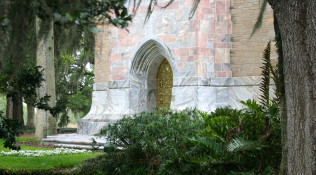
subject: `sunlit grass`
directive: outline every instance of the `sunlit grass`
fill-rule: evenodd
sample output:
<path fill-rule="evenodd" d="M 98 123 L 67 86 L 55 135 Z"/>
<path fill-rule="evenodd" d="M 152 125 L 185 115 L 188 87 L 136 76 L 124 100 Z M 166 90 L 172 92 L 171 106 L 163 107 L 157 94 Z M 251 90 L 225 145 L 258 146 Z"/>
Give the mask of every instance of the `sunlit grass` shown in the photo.
<path fill-rule="evenodd" d="M 56 168 L 64 168 L 73 167 L 79 163 L 86 159 L 92 158 L 102 154 L 103 153 L 79 153 L 81 154 L 63 155 L 46 156 L 42 157 L 28 157 L 6 156 L 0 156 L 0 169 L 6 169 L 11 171 L 14 170 L 42 170 Z M 52 148 L 41 148 L 29 146 L 22 145 L 21 148 L 23 150 L 52 150 Z M 0 151 L 10 151 L 9 149 L 5 148 L 3 148 L 3 140 L 0 140 Z M 32 138 L 18 138 L 17 141 L 22 141 L 33 140 Z"/>

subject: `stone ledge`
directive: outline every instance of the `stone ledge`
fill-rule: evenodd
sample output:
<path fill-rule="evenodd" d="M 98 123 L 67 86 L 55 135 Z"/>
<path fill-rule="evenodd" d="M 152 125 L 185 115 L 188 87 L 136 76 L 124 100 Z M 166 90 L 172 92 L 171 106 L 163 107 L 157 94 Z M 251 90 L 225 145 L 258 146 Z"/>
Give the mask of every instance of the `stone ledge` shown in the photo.
<path fill-rule="evenodd" d="M 93 139 L 97 142 L 95 146 L 99 148 L 97 149 L 103 149 L 103 146 L 106 142 L 106 137 L 90 136 L 78 134 L 57 134 L 59 135 L 48 136 L 48 137 L 43 139 L 43 144 L 46 145 L 52 145 L 58 147 L 70 148 L 77 149 L 94 149 L 92 146 Z"/>

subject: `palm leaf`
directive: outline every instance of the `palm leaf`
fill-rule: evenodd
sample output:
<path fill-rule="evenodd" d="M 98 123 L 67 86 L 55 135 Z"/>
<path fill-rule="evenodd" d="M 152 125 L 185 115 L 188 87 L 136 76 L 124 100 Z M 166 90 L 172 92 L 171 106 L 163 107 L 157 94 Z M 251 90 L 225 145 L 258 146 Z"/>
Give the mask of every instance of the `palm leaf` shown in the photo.
<path fill-rule="evenodd" d="M 268 147 L 266 145 L 262 145 L 261 142 L 261 140 L 252 141 L 246 140 L 241 137 L 236 137 L 238 138 L 231 139 L 228 145 L 227 146 L 227 151 L 230 152 L 248 151 L 253 150 L 259 150 L 264 147 Z"/>
<path fill-rule="evenodd" d="M 262 95 L 260 95 L 260 103 L 263 105 L 268 107 L 269 105 L 269 93 L 270 77 L 271 68 L 270 70 L 271 62 L 270 58 L 271 46 L 271 41 L 269 41 L 266 48 L 265 47 L 264 54 L 262 59 L 263 61 L 263 66 L 261 67 L 262 71 L 261 75 L 263 76 L 262 79 L 261 85 L 260 86 L 260 90 L 262 93 Z"/>
<path fill-rule="evenodd" d="M 193 137 L 195 138 L 190 138 L 189 141 L 196 145 L 209 150 L 213 153 L 219 155 L 224 155 L 225 153 L 225 144 L 221 142 L 218 142 L 217 140 L 205 137 Z"/>

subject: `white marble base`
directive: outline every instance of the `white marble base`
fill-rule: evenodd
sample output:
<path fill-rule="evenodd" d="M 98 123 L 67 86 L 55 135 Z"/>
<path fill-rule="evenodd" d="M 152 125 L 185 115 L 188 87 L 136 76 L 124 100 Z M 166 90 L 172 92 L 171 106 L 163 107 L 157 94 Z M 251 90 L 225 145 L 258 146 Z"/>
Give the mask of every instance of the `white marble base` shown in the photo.
<path fill-rule="evenodd" d="M 172 94 L 171 109 L 182 110 L 186 108 L 196 108 L 202 111 L 209 112 L 213 111 L 219 107 L 230 106 L 234 108 L 241 108 L 240 100 L 255 99 L 257 100 L 260 94 L 259 87 L 261 81 L 260 77 L 247 77 L 225 78 L 204 78 L 193 77 L 189 78 L 174 78 L 174 85 L 172 89 Z M 153 110 L 156 104 L 155 93 L 155 89 L 147 89 L 143 87 L 136 88 L 129 80 L 125 81 L 110 82 L 105 84 L 95 84 L 94 88 L 92 104 L 90 112 L 83 118 L 79 121 L 78 128 L 78 134 L 91 135 L 97 134 L 103 127 L 120 119 L 125 115 L 133 114 L 148 110 Z"/>

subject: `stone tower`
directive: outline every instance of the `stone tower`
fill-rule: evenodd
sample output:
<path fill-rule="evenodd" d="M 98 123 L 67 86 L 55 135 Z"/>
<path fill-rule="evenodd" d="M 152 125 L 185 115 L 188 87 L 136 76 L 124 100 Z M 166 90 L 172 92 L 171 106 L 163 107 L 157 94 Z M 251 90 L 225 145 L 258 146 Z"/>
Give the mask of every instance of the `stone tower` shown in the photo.
<path fill-rule="evenodd" d="M 96 35 L 95 60 L 95 82 L 91 110 L 78 124 L 78 134 L 92 135 L 98 133 L 101 128 L 121 118 L 127 114 L 132 114 L 147 110 L 153 110 L 158 106 L 168 107 L 179 110 L 191 107 L 195 107 L 203 111 L 212 111 L 221 106 L 242 107 L 238 100 L 257 99 L 259 93 L 261 57 L 268 41 L 274 38 L 272 9 L 267 9 L 264 15 L 263 27 L 250 38 L 250 34 L 258 16 L 261 1 L 255 0 L 201 0 L 193 18 L 189 20 L 189 14 L 192 7 L 192 0 L 177 0 L 166 9 L 155 9 L 148 22 L 144 24 L 147 8 L 146 4 L 141 6 L 127 31 L 110 26 L 98 26 L 103 31 Z"/>

